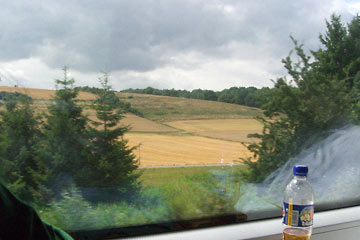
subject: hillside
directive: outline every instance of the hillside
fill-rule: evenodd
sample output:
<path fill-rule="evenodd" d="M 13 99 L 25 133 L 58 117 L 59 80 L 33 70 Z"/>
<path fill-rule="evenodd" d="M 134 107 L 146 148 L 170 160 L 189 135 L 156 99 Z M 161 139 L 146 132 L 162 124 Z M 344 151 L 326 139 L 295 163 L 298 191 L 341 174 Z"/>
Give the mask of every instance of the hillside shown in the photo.
<path fill-rule="evenodd" d="M 254 141 L 246 137 L 249 133 L 253 133 L 262 131 L 262 125 L 252 118 L 262 114 L 260 109 L 231 104 L 201 100 L 140 94 L 118 93 L 120 98 L 144 114 L 144 118 L 129 113 L 125 114 L 119 125 L 125 125 L 130 126 L 130 130 L 125 136 L 130 146 L 135 148 L 134 153 L 140 159 L 140 166 L 166 166 L 199 165 L 229 163 L 235 163 L 241 158 L 250 156 L 250 151 L 241 143 Z M 47 107 L 53 103 L 52 99 L 55 94 L 55 90 L 13 88 L 9 87 L 0 87 L 0 91 L 12 92 L 16 91 L 24 93 L 34 98 L 34 109 L 39 114 L 47 111 Z M 89 119 L 96 120 L 95 110 L 90 109 L 91 100 L 96 99 L 95 95 L 85 92 L 80 92 L 78 98 L 78 104 L 82 106 L 85 114 Z"/>
<path fill-rule="evenodd" d="M 211 101 L 174 97 L 150 95 L 146 94 L 124 93 L 117 93 L 121 100 L 128 102 L 135 108 L 144 114 L 144 117 L 156 121 L 165 122 L 179 120 L 210 119 L 228 119 L 251 118 L 255 116 L 262 115 L 262 111 L 257 108 L 248 107 L 240 105 Z"/>

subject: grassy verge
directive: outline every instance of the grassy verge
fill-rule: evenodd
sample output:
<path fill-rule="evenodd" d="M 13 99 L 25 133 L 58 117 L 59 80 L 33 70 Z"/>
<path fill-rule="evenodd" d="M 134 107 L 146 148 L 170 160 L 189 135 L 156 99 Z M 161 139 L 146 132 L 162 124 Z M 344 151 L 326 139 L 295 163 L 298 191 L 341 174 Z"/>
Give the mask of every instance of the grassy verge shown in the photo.
<path fill-rule="evenodd" d="M 232 167 L 203 167 L 181 168 L 143 169 L 141 179 L 143 188 L 137 197 L 136 201 L 132 202 L 102 203 L 92 204 L 84 200 L 81 195 L 75 188 L 66 193 L 63 200 L 57 202 L 53 202 L 50 206 L 39 210 L 42 219 L 47 222 L 67 230 L 94 229 L 98 229 L 132 225 L 145 224 L 175 220 L 189 219 L 234 212 L 233 208 L 239 197 L 239 188 L 241 184 L 236 174 L 245 166 L 234 166 Z"/>
<path fill-rule="evenodd" d="M 171 184 L 176 183 L 185 179 L 188 178 L 200 177 L 205 178 L 211 176 L 215 172 L 221 171 L 233 174 L 234 179 L 236 177 L 235 174 L 239 171 L 245 167 L 243 166 L 236 165 L 231 167 L 227 166 L 195 167 L 166 168 L 159 168 L 141 169 L 142 173 L 140 180 L 141 180 L 144 186 L 154 186 L 154 185 L 158 186 Z M 204 180 L 203 178 L 200 182 Z"/>

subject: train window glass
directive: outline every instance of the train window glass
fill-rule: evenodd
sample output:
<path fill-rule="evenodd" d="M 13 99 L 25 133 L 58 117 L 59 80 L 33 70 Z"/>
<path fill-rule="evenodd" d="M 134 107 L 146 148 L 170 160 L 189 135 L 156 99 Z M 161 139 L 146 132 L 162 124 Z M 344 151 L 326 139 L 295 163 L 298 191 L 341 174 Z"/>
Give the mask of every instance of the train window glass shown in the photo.
<path fill-rule="evenodd" d="M 309 165 L 309 179 L 315 189 L 316 209 L 321 210 L 357 205 L 360 194 L 359 142 L 360 98 L 360 6 L 355 0 L 306 2 L 274 1 L 135 1 L 124 1 L 88 2 L 24 1 L 2 3 L 0 11 L 2 31 L 0 39 L 0 180 L 17 196 L 33 205 L 43 220 L 71 232 L 97 231 L 122 229 L 131 235 L 186 229 L 263 219 L 281 215 L 283 191 L 292 174 L 291 169 L 294 164 Z"/>

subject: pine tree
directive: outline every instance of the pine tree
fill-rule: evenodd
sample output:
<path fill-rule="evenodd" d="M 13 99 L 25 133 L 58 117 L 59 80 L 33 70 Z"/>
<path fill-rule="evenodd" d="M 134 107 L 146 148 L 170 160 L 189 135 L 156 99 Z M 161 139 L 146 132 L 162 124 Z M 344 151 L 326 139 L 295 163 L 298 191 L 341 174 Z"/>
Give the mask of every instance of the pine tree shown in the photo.
<path fill-rule="evenodd" d="M 46 120 L 43 131 L 44 133 L 44 137 L 41 144 L 43 147 L 39 149 L 38 156 L 45 159 L 46 165 L 50 167 L 54 178 L 52 183 L 58 185 L 61 183 L 56 183 L 56 178 L 60 176 L 66 176 L 74 180 L 85 159 L 87 158 L 86 147 L 87 143 L 86 134 L 86 130 L 87 118 L 82 113 L 82 108 L 76 104 L 75 98 L 77 97 L 78 92 L 74 87 L 75 80 L 73 78 L 69 78 L 67 67 L 63 67 L 64 75 L 62 80 L 56 80 L 56 87 L 55 104 L 48 107 L 48 114 L 45 116 Z"/>
<path fill-rule="evenodd" d="M 118 126 L 119 121 L 123 118 L 122 112 L 118 107 L 118 98 L 114 93 L 108 82 L 108 75 L 105 73 L 103 77 L 99 78 L 100 82 L 102 86 L 102 90 L 98 92 L 98 97 L 94 102 L 92 108 L 96 111 L 97 121 L 92 122 L 93 127 L 90 128 L 90 142 L 89 151 L 91 155 L 89 161 L 83 169 L 83 178 L 80 185 L 86 187 L 96 187 L 117 189 L 121 192 L 126 192 L 135 190 L 138 186 L 137 180 L 138 176 L 135 172 L 137 168 L 135 156 L 132 152 L 134 149 L 127 146 L 127 141 L 123 137 L 125 132 L 129 130 L 127 126 Z"/>
<path fill-rule="evenodd" d="M 44 185 L 48 179 L 49 175 L 49 171 L 45 166 L 43 160 L 36 157 L 36 145 L 40 137 L 39 122 L 31 106 L 31 101 L 29 97 L 17 96 L 11 96 L 5 99 L 5 110 L 0 112 L 1 120 L 1 128 L 0 145 L 1 151 L 0 156 L 1 176 L 12 192 L 22 199 L 33 203 L 47 200 L 48 190 Z"/>

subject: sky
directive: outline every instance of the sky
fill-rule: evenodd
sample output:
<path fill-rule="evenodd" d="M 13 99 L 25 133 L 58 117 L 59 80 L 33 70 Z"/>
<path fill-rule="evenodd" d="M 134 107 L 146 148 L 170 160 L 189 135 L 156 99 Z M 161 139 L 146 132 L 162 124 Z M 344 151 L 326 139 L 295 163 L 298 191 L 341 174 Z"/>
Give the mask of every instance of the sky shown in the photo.
<path fill-rule="evenodd" d="M 68 66 L 70 76 L 74 78 L 77 86 L 99 86 L 98 79 L 104 71 L 109 73 L 109 81 L 115 90 L 152 87 L 162 89 L 203 89 L 220 90 L 236 86 L 253 86 L 257 87 L 272 86 L 272 80 L 287 74 L 280 60 L 289 55 L 294 45 L 289 37 L 291 35 L 304 45 L 305 50 L 316 50 L 321 47 L 318 36 L 325 31 L 325 20 L 330 18 L 332 13 L 341 14 L 344 23 L 349 22 L 356 13 L 360 13 L 360 1 L 348 0 L 221 0 L 86 0 L 72 1 L 28 0 L 8 1 L 3 0 L 0 9 L 0 85 L 51 89 L 55 88 L 55 79 L 62 79 L 62 67 Z"/>

